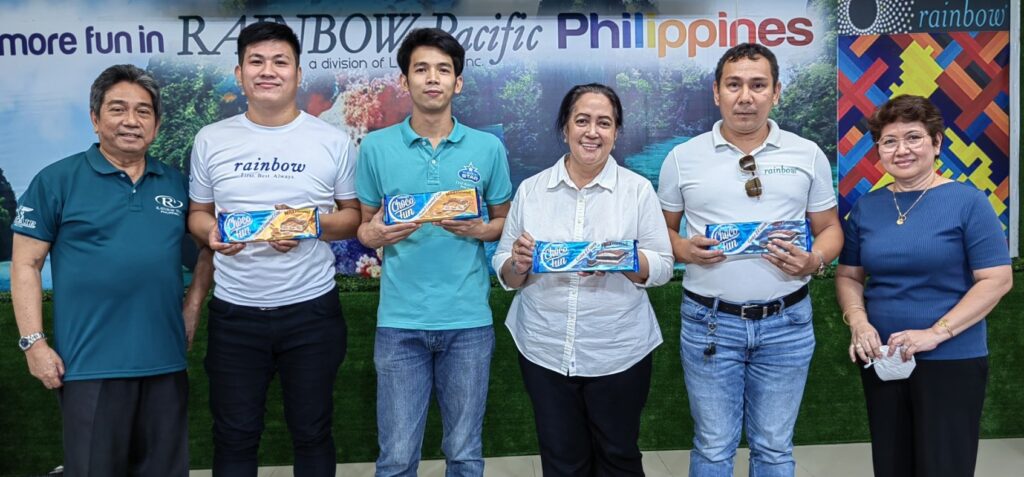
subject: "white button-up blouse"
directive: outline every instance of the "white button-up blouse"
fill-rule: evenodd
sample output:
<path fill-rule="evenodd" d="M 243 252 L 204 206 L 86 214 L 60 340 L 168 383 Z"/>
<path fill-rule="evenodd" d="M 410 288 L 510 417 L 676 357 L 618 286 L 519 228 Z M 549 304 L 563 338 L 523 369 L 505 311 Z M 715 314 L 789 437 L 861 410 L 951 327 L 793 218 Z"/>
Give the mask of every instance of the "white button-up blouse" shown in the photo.
<path fill-rule="evenodd" d="M 537 241 L 587 241 L 638 240 L 638 248 L 649 263 L 649 277 L 645 283 L 636 284 L 618 272 L 582 277 L 575 273 L 530 274 L 512 302 L 506 322 L 519 351 L 531 362 L 564 375 L 592 377 L 614 374 L 626 370 L 643 358 L 662 342 L 661 332 L 645 288 L 664 284 L 671 278 L 674 260 L 666 225 L 657 196 L 649 180 L 617 164 L 610 156 L 602 172 L 581 190 L 570 179 L 563 157 L 553 166 L 523 181 L 514 197 L 492 265 L 496 271 L 510 258 L 513 243 L 525 230 Z"/>

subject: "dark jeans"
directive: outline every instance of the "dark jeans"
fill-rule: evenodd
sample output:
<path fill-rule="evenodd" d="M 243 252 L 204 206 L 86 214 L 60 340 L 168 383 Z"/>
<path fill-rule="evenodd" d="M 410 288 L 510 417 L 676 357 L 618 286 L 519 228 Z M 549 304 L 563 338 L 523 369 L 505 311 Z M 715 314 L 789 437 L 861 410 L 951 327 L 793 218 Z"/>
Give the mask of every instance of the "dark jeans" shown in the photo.
<path fill-rule="evenodd" d="M 147 476 L 153 475 L 187 477 L 189 470 L 187 415 L 188 379 L 185 370 L 173 373 L 136 378 L 120 378 L 74 381 L 67 381 L 58 391 L 63 420 L 64 452 L 64 475 L 71 477 L 96 476 L 100 477 Z"/>
<path fill-rule="evenodd" d="M 611 375 L 596 377 L 569 377 L 529 362 L 520 352 L 519 361 L 525 386 L 533 405 L 544 477 L 577 476 L 612 477 L 643 476 L 642 455 L 638 446 L 641 413 L 647 399 L 652 375 L 652 355 L 648 355 L 627 370 Z"/>
<path fill-rule="evenodd" d="M 205 363 L 210 382 L 210 405 L 213 417 L 214 457 L 213 474 L 217 476 L 255 476 L 257 472 L 257 453 L 263 428 L 267 389 L 275 374 L 279 374 L 286 421 L 292 437 L 294 456 L 294 476 L 335 476 L 336 458 L 332 429 L 334 380 L 345 355 L 347 330 L 336 289 L 326 294 L 312 300 L 274 308 L 263 308 L 235 305 L 213 297 L 209 303 L 209 342 Z"/>
<path fill-rule="evenodd" d="M 861 374 L 867 406 L 872 444 L 873 471 L 877 477 L 968 477 L 974 475 L 979 440 L 980 422 L 988 374 L 988 358 L 983 357 L 963 360 L 918 360 L 915 369 L 907 380 L 881 381 L 873 369 L 862 369 Z"/>

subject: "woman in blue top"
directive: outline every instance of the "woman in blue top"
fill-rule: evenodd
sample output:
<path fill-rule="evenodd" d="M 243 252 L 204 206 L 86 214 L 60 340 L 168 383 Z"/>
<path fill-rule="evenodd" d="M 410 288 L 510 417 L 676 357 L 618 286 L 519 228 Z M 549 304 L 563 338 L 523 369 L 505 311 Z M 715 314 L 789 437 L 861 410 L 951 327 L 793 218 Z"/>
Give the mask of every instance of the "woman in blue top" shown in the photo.
<path fill-rule="evenodd" d="M 888 345 L 888 354 L 899 353 L 904 362 L 915 356 L 917 365 L 908 379 L 883 381 L 869 368 L 861 371 L 871 434 L 875 476 L 973 476 L 978 446 L 980 419 L 988 371 L 985 316 L 1011 288 L 1012 277 L 1006 240 L 1000 224 L 984 192 L 936 174 L 935 165 L 943 139 L 944 127 L 940 111 L 927 99 L 903 94 L 882 105 L 868 122 L 877 147 L 881 165 L 894 181 L 890 186 L 870 192 L 857 201 L 844 224 L 846 239 L 836 277 L 837 297 L 851 331 L 850 359 L 863 361 L 884 356 L 880 346 Z"/>

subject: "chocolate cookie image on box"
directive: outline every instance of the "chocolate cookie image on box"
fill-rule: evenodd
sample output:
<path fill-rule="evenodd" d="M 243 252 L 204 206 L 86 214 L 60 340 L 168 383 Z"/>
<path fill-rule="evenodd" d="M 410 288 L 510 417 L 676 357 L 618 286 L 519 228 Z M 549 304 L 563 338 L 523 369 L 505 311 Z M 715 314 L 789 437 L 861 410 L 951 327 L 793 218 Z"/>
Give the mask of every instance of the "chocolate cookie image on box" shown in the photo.
<path fill-rule="evenodd" d="M 304 231 L 307 227 L 308 223 L 300 218 L 293 217 L 285 220 L 281 223 L 279 228 L 280 232 L 285 234 L 290 233 L 300 233 Z"/>
<path fill-rule="evenodd" d="M 784 229 L 771 229 L 760 235 L 759 245 L 764 247 L 772 243 L 773 240 L 779 240 L 791 243 L 796 243 L 800 237 L 797 231 Z"/>
<path fill-rule="evenodd" d="M 591 267 L 595 267 L 599 265 L 614 265 L 620 263 L 628 254 L 627 250 L 623 249 L 603 249 L 598 251 L 590 257 L 588 257 L 587 266 Z"/>
<path fill-rule="evenodd" d="M 457 199 L 450 199 L 442 205 L 442 210 L 445 212 L 462 212 L 468 209 L 469 205 L 466 201 Z"/>

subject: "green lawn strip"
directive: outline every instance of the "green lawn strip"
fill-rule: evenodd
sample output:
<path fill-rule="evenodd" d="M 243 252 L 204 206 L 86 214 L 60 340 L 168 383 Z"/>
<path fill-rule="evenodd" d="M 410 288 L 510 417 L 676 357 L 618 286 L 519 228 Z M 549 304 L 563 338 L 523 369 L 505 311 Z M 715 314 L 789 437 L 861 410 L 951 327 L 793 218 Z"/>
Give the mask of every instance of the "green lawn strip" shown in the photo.
<path fill-rule="evenodd" d="M 816 348 L 796 430 L 796 444 L 868 441 L 866 415 L 857 368 L 846 357 L 849 334 L 840 320 L 832 280 L 815 280 L 811 282 L 815 314 Z M 0 344 L 0 371 L 0 453 L 12 457 L 0 463 L 0 475 L 25 475 L 44 472 L 61 462 L 61 430 L 56 397 L 29 375 L 22 354 L 14 345 L 18 335 L 10 302 L 0 304 Z M 335 387 L 335 438 L 340 462 L 373 461 L 377 454 L 373 341 L 378 295 L 376 291 L 343 291 L 342 302 L 349 329 L 348 351 Z M 680 282 L 676 281 L 649 291 L 665 341 L 655 352 L 652 385 L 642 423 L 641 446 L 648 450 L 691 448 L 692 424 L 679 359 L 679 326 Z M 987 438 L 1024 436 L 1024 319 L 1024 274 L 1015 273 L 1015 286 L 989 318 L 990 376 L 981 434 Z M 531 405 L 523 387 L 517 363 L 515 344 L 501 322 L 514 295 L 494 288 L 490 298 L 496 317 L 496 349 L 492 363 L 489 402 L 484 424 L 484 451 L 487 456 L 535 454 L 537 449 Z M 190 360 L 190 448 L 193 468 L 210 468 L 212 461 L 211 424 L 207 398 L 207 380 L 202 364 L 206 343 L 205 326 L 197 334 Z M 268 392 L 266 427 L 260 450 L 261 465 L 287 465 L 292 461 L 291 444 L 281 406 L 281 391 L 275 380 Z M 441 425 L 436 403 L 432 403 L 423 448 L 423 459 L 441 458 Z M 49 317 L 50 304 L 44 309 Z"/>

